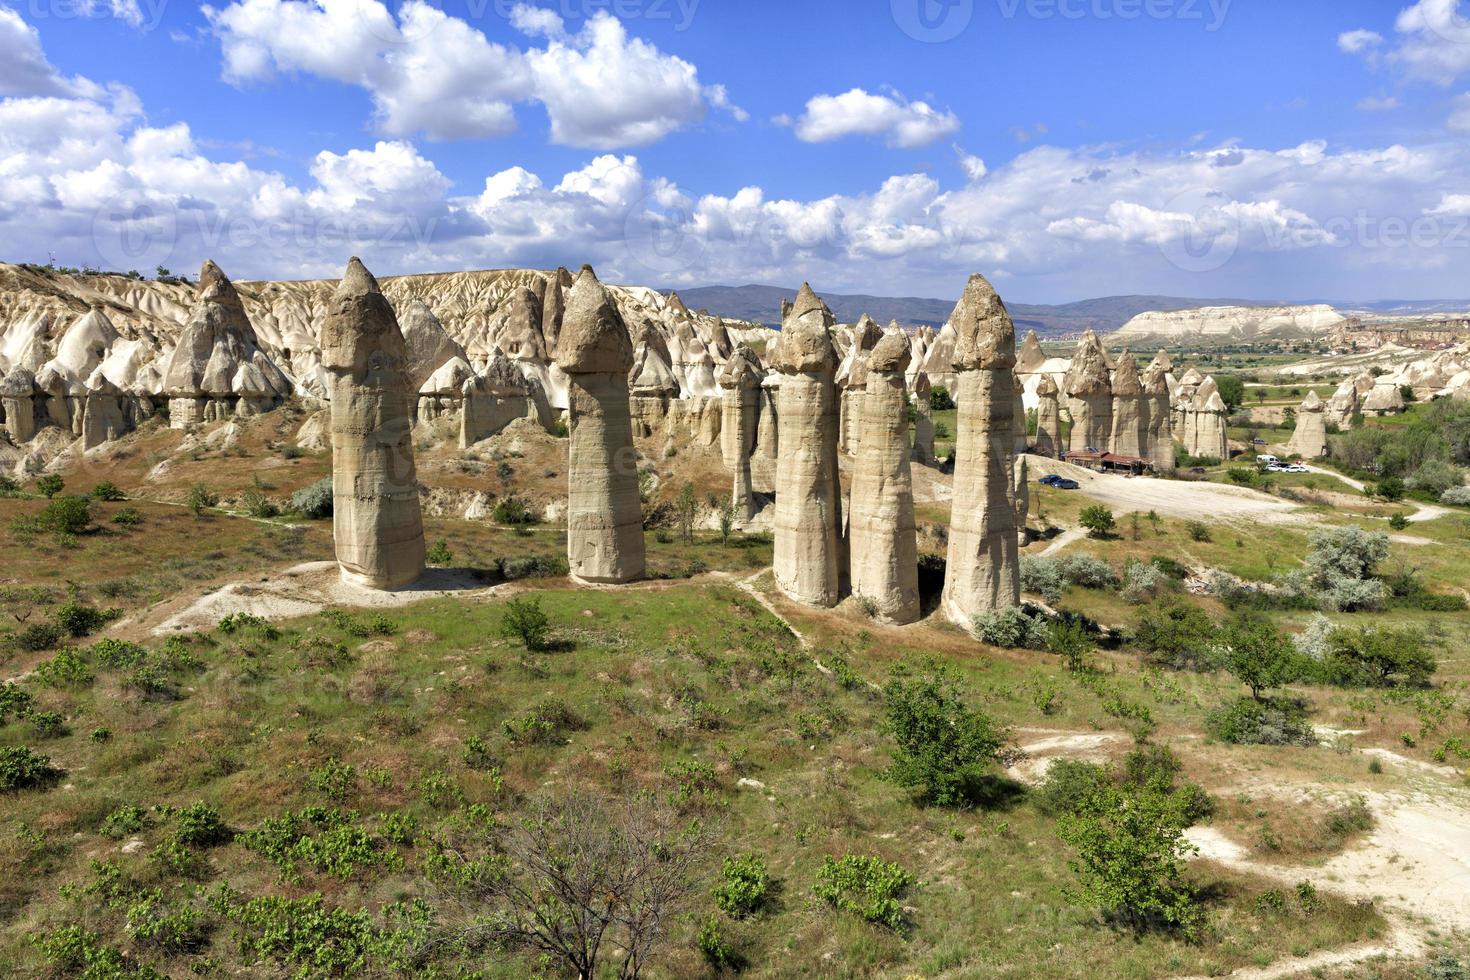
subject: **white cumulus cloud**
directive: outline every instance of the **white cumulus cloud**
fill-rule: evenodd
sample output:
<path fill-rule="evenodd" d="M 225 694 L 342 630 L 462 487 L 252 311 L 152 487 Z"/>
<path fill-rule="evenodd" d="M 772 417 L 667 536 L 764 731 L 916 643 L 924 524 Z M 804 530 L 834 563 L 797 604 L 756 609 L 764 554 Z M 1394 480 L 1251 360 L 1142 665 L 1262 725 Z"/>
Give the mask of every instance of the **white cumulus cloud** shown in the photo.
<path fill-rule="evenodd" d="M 960 121 L 954 113 L 935 109 L 924 101 L 909 101 L 900 94 L 884 95 L 870 93 L 858 87 L 838 95 L 817 95 L 807 102 L 803 114 L 793 123 L 798 139 L 811 143 L 826 142 L 849 136 L 883 136 L 887 145 L 903 148 L 921 147 L 960 130 Z"/>

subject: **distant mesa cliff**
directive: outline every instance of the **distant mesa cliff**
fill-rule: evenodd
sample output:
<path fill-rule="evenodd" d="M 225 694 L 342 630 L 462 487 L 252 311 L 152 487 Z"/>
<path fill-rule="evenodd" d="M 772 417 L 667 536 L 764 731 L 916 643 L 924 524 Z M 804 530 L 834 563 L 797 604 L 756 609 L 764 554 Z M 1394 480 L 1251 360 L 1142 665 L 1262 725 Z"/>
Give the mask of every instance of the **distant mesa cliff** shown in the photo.
<path fill-rule="evenodd" d="M 1326 304 L 1259 307 L 1241 306 L 1214 306 L 1166 312 L 1150 311 L 1135 316 L 1107 339 L 1110 345 L 1223 343 L 1324 338 L 1348 319 Z"/>

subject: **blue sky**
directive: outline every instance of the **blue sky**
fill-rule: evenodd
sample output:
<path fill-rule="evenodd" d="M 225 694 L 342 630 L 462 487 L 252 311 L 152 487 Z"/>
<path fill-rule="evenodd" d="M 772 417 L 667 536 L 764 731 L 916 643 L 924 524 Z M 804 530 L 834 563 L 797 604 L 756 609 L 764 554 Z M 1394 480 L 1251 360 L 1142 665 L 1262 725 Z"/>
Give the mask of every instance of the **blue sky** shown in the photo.
<path fill-rule="evenodd" d="M 209 254 L 240 278 L 332 275 L 354 251 L 380 273 L 593 262 L 605 277 L 661 285 L 811 281 L 820 290 L 954 296 L 970 271 L 986 272 L 1012 300 L 1044 303 L 1126 291 L 1254 298 L 1420 298 L 1470 296 L 1470 25 L 1456 0 L 1393 3 L 1238 0 L 867 0 L 845 3 L 708 0 L 452 0 L 384 5 L 375 0 L 236 0 L 203 7 L 178 0 L 11 0 L 0 12 L 0 170 L 13 190 L 0 205 L 0 259 L 190 269 Z"/>

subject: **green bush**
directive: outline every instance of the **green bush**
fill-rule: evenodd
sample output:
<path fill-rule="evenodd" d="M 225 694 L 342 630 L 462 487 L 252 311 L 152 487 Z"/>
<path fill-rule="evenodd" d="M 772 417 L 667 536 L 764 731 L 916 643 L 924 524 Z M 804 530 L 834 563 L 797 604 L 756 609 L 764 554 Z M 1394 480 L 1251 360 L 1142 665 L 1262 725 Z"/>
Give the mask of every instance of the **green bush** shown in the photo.
<path fill-rule="evenodd" d="M 52 658 L 37 665 L 33 672 L 34 680 L 43 685 L 53 687 L 84 687 L 91 684 L 96 674 L 84 656 L 73 648 L 67 647 L 62 649 Z"/>
<path fill-rule="evenodd" d="M 1252 697 L 1242 697 L 1211 712 L 1206 718 L 1206 730 L 1215 738 L 1226 743 L 1248 745 L 1314 745 L 1317 740 L 1307 717 L 1305 708 L 1299 700 L 1288 698 L 1259 699 Z"/>
<path fill-rule="evenodd" d="M 569 732 L 585 729 L 587 723 L 559 698 L 550 698 L 502 724 L 507 737 L 514 743 L 520 745 L 558 745 L 565 743 Z"/>
<path fill-rule="evenodd" d="M 47 474 L 37 478 L 36 483 L 37 491 L 47 498 L 53 498 L 63 490 L 65 485 L 62 477 L 55 474 Z"/>
<path fill-rule="evenodd" d="M 1053 653 L 1063 658 L 1069 670 L 1075 673 L 1081 672 L 1086 666 L 1087 656 L 1096 650 L 1096 644 L 1084 623 L 1075 618 L 1064 618 L 1050 624 L 1047 637 L 1047 648 Z"/>
<path fill-rule="evenodd" d="M 8 792 L 24 789 L 45 787 L 60 779 L 64 771 L 51 765 L 49 757 L 37 754 L 22 746 L 0 747 L 0 791 Z"/>
<path fill-rule="evenodd" d="M 256 519 L 268 520 L 279 516 L 281 511 L 279 507 L 257 489 L 252 489 L 245 492 L 240 499 L 240 507 L 249 516 Z"/>
<path fill-rule="evenodd" d="M 78 638 L 87 636 L 95 632 L 120 615 L 120 611 L 115 609 L 102 610 L 73 599 L 60 606 L 55 614 L 58 625 L 66 634 Z"/>
<path fill-rule="evenodd" d="M 105 944 L 101 936 L 77 925 L 63 927 L 52 932 L 35 934 L 30 940 L 44 958 L 54 966 L 70 975 L 90 980 L 166 980 L 165 976 L 145 964 L 138 963 Z"/>
<path fill-rule="evenodd" d="M 744 962 L 741 956 L 722 934 L 718 918 L 714 915 L 710 915 L 702 922 L 696 938 L 696 944 L 707 965 L 714 971 L 739 970 Z"/>
<path fill-rule="evenodd" d="M 969 703 L 952 670 L 944 665 L 930 664 L 917 676 L 901 666 L 885 689 L 885 712 L 880 731 L 893 742 L 893 762 L 884 775 L 898 786 L 917 789 L 923 802 L 941 806 L 955 806 L 971 801 L 988 771 L 993 768 L 1010 734 Z"/>
<path fill-rule="evenodd" d="M 1265 691 L 1289 684 L 1301 678 L 1305 667 L 1291 639 L 1279 630 L 1272 621 L 1258 614 L 1244 613 L 1237 616 L 1227 625 L 1219 639 L 1219 657 L 1222 665 L 1250 690 L 1252 697 L 1260 700 Z"/>
<path fill-rule="evenodd" d="M 205 511 L 218 505 L 218 497 L 203 484 L 195 483 L 190 487 L 185 499 L 185 507 L 196 517 L 201 516 Z"/>
<path fill-rule="evenodd" d="M 103 481 L 95 485 L 89 495 L 94 500 L 113 502 L 121 501 L 126 499 L 126 494 L 118 487 L 109 481 Z"/>
<path fill-rule="evenodd" d="M 34 696 L 29 692 L 10 681 L 0 682 L 0 726 L 7 724 L 13 719 L 23 719 L 28 716 L 34 706 Z"/>
<path fill-rule="evenodd" d="M 53 649 L 58 645 L 62 636 L 62 630 L 58 626 L 48 623 L 34 623 L 26 626 L 15 635 L 14 642 L 19 649 L 29 652 L 35 652 Z"/>
<path fill-rule="evenodd" d="M 1083 509 L 1079 517 L 1079 524 L 1088 531 L 1088 536 L 1093 538 L 1104 539 L 1112 534 L 1116 526 L 1116 520 L 1111 510 L 1101 504 L 1093 504 Z"/>
<path fill-rule="evenodd" d="M 1080 760 L 1060 758 L 1051 762 L 1046 772 L 1046 779 L 1031 797 L 1042 814 L 1055 817 L 1065 813 L 1079 812 L 1092 795 L 1110 784 L 1112 780 L 1108 772 L 1103 766 Z"/>
<path fill-rule="evenodd" d="M 1184 874 L 1185 858 L 1195 850 L 1182 833 L 1189 822 L 1171 795 L 1150 788 L 1124 784 L 1103 786 L 1058 821 L 1058 835 L 1078 852 L 1076 859 L 1068 862 L 1082 885 L 1076 897 L 1102 910 L 1112 919 L 1138 932 L 1153 929 L 1177 930 L 1190 939 L 1201 936 L 1206 915 Z"/>
<path fill-rule="evenodd" d="M 449 548 L 446 540 L 440 539 L 426 551 L 425 560 L 428 565 L 442 567 L 451 565 L 454 559 L 453 553 Z"/>
<path fill-rule="evenodd" d="M 498 499 L 492 511 L 492 517 L 495 522 L 508 525 L 530 525 L 536 523 L 536 516 L 524 499 L 513 495 Z"/>
<path fill-rule="evenodd" d="M 555 556 L 531 556 L 501 559 L 498 564 L 499 575 L 506 581 L 514 581 L 529 578 L 553 578 L 565 576 L 569 573 L 569 566 L 565 555 Z"/>
<path fill-rule="evenodd" d="M 1416 629 L 1370 628 L 1336 629 L 1329 637 L 1327 654 L 1321 665 L 1322 676 L 1331 684 L 1346 687 L 1426 686 L 1439 666 L 1424 634 Z"/>
<path fill-rule="evenodd" d="M 123 804 L 111 812 L 103 821 L 99 829 L 103 835 L 116 840 L 139 833 L 148 826 L 147 811 L 133 804 Z"/>
<path fill-rule="evenodd" d="M 818 873 L 814 893 L 836 909 L 857 915 L 869 922 L 883 926 L 902 934 L 908 931 L 908 924 L 901 900 L 915 883 L 913 876 L 898 864 L 872 856 L 847 854 L 838 861 L 827 855 Z"/>
<path fill-rule="evenodd" d="M 309 519 L 325 519 L 333 516 L 333 496 L 332 479 L 329 475 L 291 494 L 290 502 L 292 510 Z"/>
<path fill-rule="evenodd" d="M 542 608 L 538 598 L 508 600 L 502 617 L 500 631 L 505 638 L 520 641 L 529 652 L 543 649 L 549 632 L 549 617 Z"/>
<path fill-rule="evenodd" d="M 144 522 L 144 517 L 142 513 L 136 509 L 131 507 L 119 509 L 112 519 L 113 523 L 123 526 L 128 527 L 138 526 Z"/>
<path fill-rule="evenodd" d="M 1198 520 L 1188 520 L 1185 525 L 1187 534 L 1192 541 L 1199 543 L 1209 543 L 1212 539 L 1212 534 L 1208 525 Z"/>
<path fill-rule="evenodd" d="M 946 411 L 956 409 L 956 404 L 947 387 L 936 385 L 931 388 L 930 403 L 931 411 Z"/>
<path fill-rule="evenodd" d="M 720 883 L 713 889 L 713 899 L 719 909 L 732 917 L 740 918 L 756 914 L 763 909 L 769 897 L 770 877 L 764 860 L 757 854 L 749 854 L 741 857 L 727 857 L 723 863 Z"/>
<path fill-rule="evenodd" d="M 41 530 L 58 534 L 69 535 L 80 534 L 91 525 L 90 503 L 86 497 L 66 496 L 50 499 L 34 524 Z"/>
<path fill-rule="evenodd" d="M 1006 649 L 1024 649 L 1043 650 L 1048 649 L 1049 623 L 1043 614 L 1016 607 L 1010 607 L 990 613 L 977 615 L 973 620 L 974 634 L 980 642 Z"/>
<path fill-rule="evenodd" d="M 1216 627 L 1206 612 L 1199 606 L 1178 598 L 1166 597 L 1140 610 L 1134 626 L 1134 643 L 1147 654 L 1149 661 L 1176 669 L 1207 669 L 1213 665 L 1212 647 L 1215 639 Z"/>

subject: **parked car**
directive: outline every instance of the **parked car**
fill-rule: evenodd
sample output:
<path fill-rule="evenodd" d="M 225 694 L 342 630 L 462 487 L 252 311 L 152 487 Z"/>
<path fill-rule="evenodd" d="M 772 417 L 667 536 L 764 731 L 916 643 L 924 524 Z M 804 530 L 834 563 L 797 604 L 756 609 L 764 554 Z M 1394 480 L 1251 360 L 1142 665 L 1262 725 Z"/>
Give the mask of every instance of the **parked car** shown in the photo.
<path fill-rule="evenodd" d="M 1050 474 L 1039 479 L 1037 482 L 1042 485 L 1052 486 L 1063 480 L 1063 478 L 1056 474 Z"/>
<path fill-rule="evenodd" d="M 1286 465 L 1283 469 L 1283 471 L 1289 473 L 1307 473 L 1311 472 L 1308 466 L 1298 463 Z"/>
<path fill-rule="evenodd" d="M 1252 440 L 1252 445 L 1266 445 L 1267 441 L 1259 437 Z"/>
<path fill-rule="evenodd" d="M 1076 481 L 1068 479 L 1060 478 L 1051 485 L 1055 488 L 1062 490 L 1075 490 L 1080 489 L 1080 484 Z"/>
<path fill-rule="evenodd" d="M 1282 464 L 1273 462 L 1266 465 L 1264 468 L 1266 472 L 1274 473 L 1289 472 L 1288 468 Z"/>

